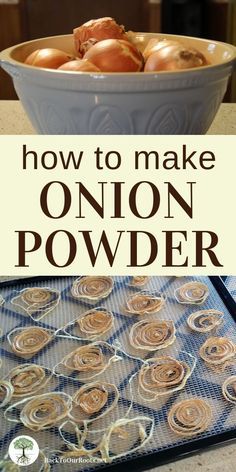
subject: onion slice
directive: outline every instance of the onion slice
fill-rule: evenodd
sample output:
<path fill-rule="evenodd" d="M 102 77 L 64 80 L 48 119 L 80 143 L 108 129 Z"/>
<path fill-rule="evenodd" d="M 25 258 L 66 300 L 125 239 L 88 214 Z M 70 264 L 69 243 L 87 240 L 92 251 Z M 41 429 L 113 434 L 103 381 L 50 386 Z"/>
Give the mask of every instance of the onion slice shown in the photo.
<path fill-rule="evenodd" d="M 151 314 L 159 312 L 164 306 L 166 300 L 166 296 L 162 293 L 154 291 L 150 292 L 146 290 L 144 290 L 137 293 L 130 297 L 127 301 L 124 309 L 126 313 L 141 315 L 147 314 Z"/>
<path fill-rule="evenodd" d="M 232 341 L 225 337 L 209 337 L 200 348 L 199 353 L 201 358 L 205 361 L 207 366 L 213 369 L 217 370 L 222 371 L 229 365 L 235 362 L 236 346 Z"/>
<path fill-rule="evenodd" d="M 92 422 L 108 414 L 114 409 L 118 402 L 119 397 L 119 393 L 117 388 L 115 384 L 104 382 L 93 382 L 87 384 L 83 386 L 73 395 L 72 400 L 72 409 L 68 416 L 74 421 L 76 422 L 80 422 L 85 419 L 87 423 Z"/>
<path fill-rule="evenodd" d="M 40 351 L 44 347 L 51 341 L 53 337 L 53 333 L 49 330 L 38 326 L 23 327 L 13 329 L 7 336 L 8 341 L 11 347 L 13 352 L 17 355 L 24 358 L 33 356 L 36 353 Z"/>
<path fill-rule="evenodd" d="M 175 333 L 175 329 L 174 324 L 172 320 L 168 321 L 163 320 L 151 321 L 141 320 L 133 325 L 130 331 L 129 335 L 129 339 L 131 346 L 135 349 L 150 351 L 154 351 L 165 348 L 169 346 L 174 342 L 176 338 Z"/>
<path fill-rule="evenodd" d="M 206 430 L 209 426 L 212 420 L 212 411 L 210 405 L 204 400 L 200 398 L 192 398 L 185 400 L 181 401 L 173 405 L 169 412 L 168 417 L 168 423 L 172 431 L 176 434 L 180 436 L 187 437 L 191 437 L 201 433 Z"/>
<path fill-rule="evenodd" d="M 162 356 L 148 359 L 141 368 L 138 374 L 138 393 L 142 400 L 149 402 L 155 401 L 160 396 L 166 395 L 183 389 L 188 379 L 191 375 L 196 365 L 196 358 L 188 353 L 184 353 L 188 355 L 188 362 L 178 360 L 170 356 Z"/>
<path fill-rule="evenodd" d="M 209 310 L 200 310 L 191 314 L 187 319 L 187 323 L 190 329 L 197 332 L 202 333 L 206 333 L 210 332 L 222 324 L 224 315 L 223 312 L 217 310 L 211 309 L 207 309 Z"/>
<path fill-rule="evenodd" d="M 179 303 L 184 304 L 200 304 L 204 303 L 207 298 L 209 294 L 209 290 L 207 286 L 206 285 L 202 283 L 197 281 L 192 281 L 194 282 L 189 282 L 176 289 L 174 293 L 176 299 Z"/>
<path fill-rule="evenodd" d="M 74 298 L 79 299 L 86 299 L 96 301 L 100 300 L 107 297 L 113 289 L 114 283 L 112 278 L 107 276 L 84 276 L 86 277 L 81 277 L 75 280 L 71 288 L 71 293 Z"/>
<path fill-rule="evenodd" d="M 14 388 L 11 383 L 11 382 L 2 379 L 1 381 L 0 379 L 0 408 L 2 408 L 6 406 L 10 401 L 12 397 L 14 392 Z"/>
<path fill-rule="evenodd" d="M 21 397 L 35 394 L 39 390 L 43 389 L 48 383 L 52 376 L 52 371 L 49 369 L 36 364 L 23 364 L 10 370 L 5 379 L 10 382 L 14 390 L 13 397 Z"/>
<path fill-rule="evenodd" d="M 63 392 L 54 392 L 35 396 L 22 400 L 12 405 L 5 410 L 4 415 L 7 420 L 16 423 L 22 422 L 26 427 L 33 431 L 39 431 L 47 429 L 59 423 L 67 416 L 71 409 L 72 405 L 72 401 L 71 396 Z M 9 416 L 15 411 L 20 412 L 18 418 Z"/>
<path fill-rule="evenodd" d="M 224 381 L 224 382 L 222 386 L 222 392 L 225 399 L 229 402 L 236 404 L 236 375 L 234 375 L 229 377 Z"/>
<path fill-rule="evenodd" d="M 10 300 L 12 304 L 19 307 L 26 313 L 34 320 L 37 321 L 44 317 L 58 305 L 60 300 L 60 293 L 57 289 L 53 289 L 46 287 L 29 287 L 17 292 L 17 295 Z"/>

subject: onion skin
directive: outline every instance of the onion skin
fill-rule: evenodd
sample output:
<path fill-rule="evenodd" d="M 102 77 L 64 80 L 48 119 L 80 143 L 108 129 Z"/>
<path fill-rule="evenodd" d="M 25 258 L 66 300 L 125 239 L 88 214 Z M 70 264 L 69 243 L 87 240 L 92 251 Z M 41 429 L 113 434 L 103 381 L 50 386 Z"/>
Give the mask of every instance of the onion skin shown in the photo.
<path fill-rule="evenodd" d="M 106 40 L 100 41 L 89 49 L 83 58 L 87 59 L 97 66 L 102 72 L 137 72 L 141 70 L 143 66 L 143 58 L 141 53 L 137 49 L 134 45 L 129 42 L 124 40 L 112 39 L 108 39 Z"/>
<path fill-rule="evenodd" d="M 150 55 L 147 60 L 144 68 L 144 72 L 165 71 L 173 71 L 192 68 L 204 66 L 208 64 L 207 60 L 201 52 L 193 48 L 187 48 L 183 46 L 169 45 L 170 46 L 163 47 L 158 50 Z"/>
<path fill-rule="evenodd" d="M 77 59 L 79 60 L 75 60 L 67 62 L 61 65 L 58 69 L 59 70 L 67 71 L 82 72 L 100 72 L 100 69 L 87 59 Z"/>
<path fill-rule="evenodd" d="M 36 50 L 29 55 L 25 60 L 25 64 L 34 66 L 39 67 L 49 68 L 52 69 L 56 69 L 65 63 L 72 60 L 72 56 L 69 55 L 63 51 L 57 49 L 51 48 L 43 48 L 45 49 L 40 49 Z"/>
<path fill-rule="evenodd" d="M 97 19 L 93 19 L 76 28 L 73 30 L 75 47 L 76 51 L 83 54 L 86 52 L 87 48 L 83 44 L 90 40 L 94 41 L 99 41 L 107 39 L 127 39 L 123 25 L 118 25 L 115 20 L 110 17 L 104 17 Z"/>

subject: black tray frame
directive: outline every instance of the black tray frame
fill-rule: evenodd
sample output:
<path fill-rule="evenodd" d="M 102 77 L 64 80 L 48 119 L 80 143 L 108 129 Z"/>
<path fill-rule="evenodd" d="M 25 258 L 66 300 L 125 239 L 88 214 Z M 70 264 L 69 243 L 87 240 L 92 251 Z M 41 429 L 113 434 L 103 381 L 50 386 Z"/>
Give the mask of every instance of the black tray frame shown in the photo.
<path fill-rule="evenodd" d="M 235 429 L 218 434 L 207 438 L 194 440 L 183 445 L 179 445 L 163 451 L 145 453 L 141 456 L 137 456 L 136 458 L 125 459 L 121 462 L 107 465 L 103 465 L 100 469 L 96 467 L 96 470 L 103 470 L 106 472 L 123 472 L 125 467 L 130 472 L 139 472 L 170 463 L 201 452 L 206 449 L 213 449 L 220 445 L 224 445 L 227 443 L 233 443 L 236 439 L 236 427 Z M 236 323 L 236 304 L 223 282 L 223 277 L 215 276 L 209 276 L 209 280 L 211 281 L 228 310 Z M 62 276 L 38 276 L 36 277 L 30 277 L 19 279 L 7 280 L 0 283 L 0 288 L 13 286 L 20 283 L 25 284 L 45 281 L 51 279 L 56 279 Z"/>

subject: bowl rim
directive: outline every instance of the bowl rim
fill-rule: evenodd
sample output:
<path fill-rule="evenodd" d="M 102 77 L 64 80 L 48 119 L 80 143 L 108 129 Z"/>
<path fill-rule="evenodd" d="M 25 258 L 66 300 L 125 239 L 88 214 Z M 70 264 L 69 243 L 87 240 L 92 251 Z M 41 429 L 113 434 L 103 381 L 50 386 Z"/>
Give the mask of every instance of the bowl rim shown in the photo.
<path fill-rule="evenodd" d="M 150 32 L 131 32 L 138 36 L 144 36 L 152 38 L 154 37 L 167 38 L 176 38 L 186 40 L 193 40 L 197 42 L 204 42 L 207 44 L 212 44 L 226 47 L 232 53 L 232 57 L 229 58 L 222 62 L 193 68 L 170 71 L 158 71 L 146 72 L 142 71 L 136 72 L 103 72 L 75 71 L 67 71 L 34 66 L 26 64 L 13 58 L 12 53 L 16 50 L 31 44 L 38 43 L 39 41 L 52 40 L 59 38 L 73 39 L 73 33 L 71 34 L 56 35 L 38 38 L 19 43 L 0 51 L 0 65 L 6 63 L 26 71 L 37 71 L 37 74 L 49 73 L 51 76 L 55 75 L 63 77 L 76 76 L 80 75 L 84 76 L 97 78 L 124 77 L 156 77 L 157 75 L 161 77 L 167 77 L 180 76 L 184 73 L 190 75 L 200 71 L 208 71 L 217 69 L 231 65 L 235 62 L 236 64 L 236 46 L 225 42 L 191 36 L 180 35 Z"/>

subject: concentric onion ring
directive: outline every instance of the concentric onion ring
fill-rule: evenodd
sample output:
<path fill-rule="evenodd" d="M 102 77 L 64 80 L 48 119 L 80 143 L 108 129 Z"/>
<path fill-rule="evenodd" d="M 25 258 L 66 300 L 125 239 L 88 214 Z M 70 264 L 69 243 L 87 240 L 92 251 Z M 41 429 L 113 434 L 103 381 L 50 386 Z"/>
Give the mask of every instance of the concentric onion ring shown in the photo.
<path fill-rule="evenodd" d="M 125 311 L 131 314 L 138 314 L 140 315 L 157 313 L 161 310 L 165 303 L 166 298 L 165 295 L 158 292 L 149 292 L 144 290 L 135 294 L 129 298 L 126 302 Z"/>
<path fill-rule="evenodd" d="M 188 318 L 187 321 L 189 327 L 194 331 L 196 331 L 202 333 L 207 333 L 211 331 L 217 327 L 221 324 L 222 324 L 224 315 L 223 312 L 217 310 L 211 309 L 207 309 L 209 310 L 200 310 L 191 314 Z"/>
<path fill-rule="evenodd" d="M 76 320 L 76 324 L 77 323 L 82 334 L 88 339 L 94 339 L 99 336 L 104 334 L 112 328 L 113 324 L 113 317 L 112 313 L 104 309 L 98 309 L 98 308 L 89 311 L 80 318 Z"/>
<path fill-rule="evenodd" d="M 205 301 L 209 294 L 209 292 L 208 287 L 204 284 L 200 282 L 196 281 L 192 281 L 194 282 L 189 282 L 176 289 L 174 293 L 176 299 L 179 303 L 188 304 L 201 304 Z"/>
<path fill-rule="evenodd" d="M 19 366 L 12 369 L 8 374 L 6 378 L 12 385 L 14 389 L 13 397 L 20 397 L 34 394 L 35 393 L 46 386 L 50 379 L 52 374 L 50 370 L 42 367 L 36 364 L 24 364 Z"/>
<path fill-rule="evenodd" d="M 194 357 L 194 363 L 191 368 L 186 362 L 177 360 L 169 356 L 162 356 L 149 359 L 148 358 L 147 364 L 144 364 L 141 368 L 138 375 L 138 390 L 141 398 L 146 401 L 154 401 L 160 396 L 180 390 L 184 387 L 194 368 L 197 360 Z"/>
<path fill-rule="evenodd" d="M 82 277 L 74 281 L 71 290 L 72 296 L 77 299 L 87 299 L 97 301 L 101 299 L 106 298 L 111 292 L 113 288 L 114 284 L 113 279 L 107 276 L 85 276 L 87 277 Z"/>
<path fill-rule="evenodd" d="M 54 309 L 58 304 L 60 300 L 60 293 L 57 289 L 53 289 L 46 287 L 28 287 L 18 292 L 17 296 L 12 298 L 11 303 L 19 307 L 34 319 L 38 320 L 40 319 Z"/>
<path fill-rule="evenodd" d="M 64 366 L 71 370 L 76 370 L 80 372 L 99 371 L 103 369 L 105 364 L 105 359 L 101 349 L 97 346 L 91 345 L 85 345 L 87 346 L 82 346 L 78 348 L 70 353 L 65 357 L 63 362 Z"/>
<path fill-rule="evenodd" d="M 10 401 L 12 397 L 14 392 L 14 388 L 10 382 L 5 380 L 0 380 L 0 408 L 2 408 L 6 406 Z"/>
<path fill-rule="evenodd" d="M 47 393 L 43 395 L 39 395 L 29 399 L 23 408 L 20 414 L 20 419 L 23 424 L 29 429 L 34 431 L 38 431 L 46 429 L 51 427 L 58 423 L 67 416 L 71 408 L 71 397 L 59 391 L 58 393 Z M 19 404 L 19 403 L 12 406 L 13 407 Z"/>
<path fill-rule="evenodd" d="M 19 356 L 25 357 L 27 356 L 31 356 L 36 353 L 40 351 L 44 346 L 50 342 L 53 336 L 49 331 L 43 328 L 39 327 L 28 327 L 26 328 L 18 328 L 14 329 L 10 332 L 8 336 L 8 340 L 14 353 Z M 13 333 L 18 333 L 12 339 L 10 338 L 15 334 Z"/>
<path fill-rule="evenodd" d="M 106 370 L 109 366 L 111 362 L 113 362 L 123 359 L 116 354 L 116 348 L 104 341 L 100 341 L 98 342 L 94 342 L 80 347 L 71 352 L 64 357 L 61 362 L 54 367 L 53 372 L 56 374 L 60 373 L 58 374 L 68 377 L 68 371 L 78 371 L 80 380 L 86 381 L 100 374 Z"/>
<path fill-rule="evenodd" d="M 134 276 L 129 283 L 130 286 L 135 287 L 141 287 L 147 284 L 150 278 L 149 276 Z"/>
<path fill-rule="evenodd" d="M 110 412 L 116 405 L 118 401 L 119 397 L 119 393 L 117 387 L 113 384 L 105 382 L 93 382 L 83 386 L 74 394 L 72 398 L 73 406 L 71 411 L 69 415 L 74 421 L 80 421 L 88 418 L 93 415 L 92 421 L 101 417 Z M 103 413 L 99 413 L 105 406 L 107 407 Z M 93 416 L 97 413 L 96 418 Z"/>
<path fill-rule="evenodd" d="M 206 363 L 209 367 L 213 368 L 215 367 L 220 369 L 218 370 L 224 370 L 227 365 L 231 364 L 232 360 L 235 356 L 236 352 L 236 345 L 232 341 L 227 338 L 223 337 L 209 337 L 204 343 L 201 347 L 199 351 L 200 356 Z"/>
<path fill-rule="evenodd" d="M 189 437 L 199 434 L 206 430 L 210 424 L 212 419 L 212 413 L 210 405 L 204 400 L 199 398 L 192 398 L 185 400 L 181 401 L 172 406 L 169 412 L 168 417 L 168 423 L 173 432 L 180 436 Z"/>
<path fill-rule="evenodd" d="M 222 392 L 225 399 L 229 402 L 236 404 L 236 375 L 234 375 L 229 377 L 224 381 L 224 382 L 222 386 Z"/>
<path fill-rule="evenodd" d="M 173 321 L 160 321 L 162 320 L 154 321 L 150 321 L 142 320 L 133 325 L 130 331 L 129 336 L 130 343 L 133 348 L 142 350 L 153 351 L 160 349 L 166 348 L 174 342 L 176 338 L 175 333 L 175 329 Z"/>

